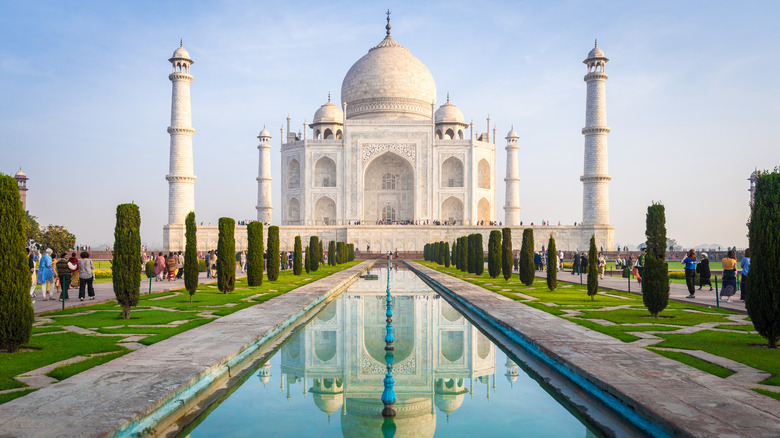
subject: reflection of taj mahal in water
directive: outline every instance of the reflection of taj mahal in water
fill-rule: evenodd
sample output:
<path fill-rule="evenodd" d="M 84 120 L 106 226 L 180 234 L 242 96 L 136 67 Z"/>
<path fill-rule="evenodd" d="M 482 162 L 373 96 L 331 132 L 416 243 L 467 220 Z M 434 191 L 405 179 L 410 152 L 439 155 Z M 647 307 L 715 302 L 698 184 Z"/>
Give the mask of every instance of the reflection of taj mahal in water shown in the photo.
<path fill-rule="evenodd" d="M 496 366 L 496 346 L 456 310 L 409 271 L 396 271 L 392 285 L 394 290 L 405 291 L 393 294 L 393 325 L 396 335 L 394 377 L 397 397 L 395 423 L 401 436 L 432 436 L 435 430 L 437 410 L 449 416 L 461 406 L 467 393 L 476 390 L 478 396 L 485 390 L 490 398 L 490 378 L 495 379 Z M 384 281 L 359 281 L 352 285 L 349 291 L 328 305 L 303 329 L 292 337 L 281 349 L 281 368 L 287 387 L 303 378 L 312 385 L 305 389 L 313 395 L 313 401 L 319 409 L 330 416 L 341 410 L 342 430 L 345 436 L 365 436 L 363 432 L 375 433 L 382 421 L 381 412 L 383 405 L 380 399 L 385 368 L 385 306 Z M 517 365 L 508 360 L 506 378 L 517 379 Z M 260 378 L 269 380 L 270 363 L 260 370 Z"/>

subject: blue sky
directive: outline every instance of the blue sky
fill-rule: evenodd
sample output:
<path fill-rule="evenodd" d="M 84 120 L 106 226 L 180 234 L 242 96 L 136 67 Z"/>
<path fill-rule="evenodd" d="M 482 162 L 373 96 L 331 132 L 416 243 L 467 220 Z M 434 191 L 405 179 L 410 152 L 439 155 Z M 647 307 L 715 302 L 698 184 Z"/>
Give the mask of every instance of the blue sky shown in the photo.
<path fill-rule="evenodd" d="M 583 135 L 585 99 L 584 60 L 596 37 L 609 59 L 607 82 L 611 216 L 617 244 L 642 242 L 646 207 L 654 200 L 666 204 L 668 235 L 686 246 L 708 243 L 745 247 L 749 173 L 780 164 L 780 87 L 776 78 L 780 65 L 779 2 L 765 1 L 737 3 L 721 1 L 617 2 L 580 1 L 520 2 L 481 1 L 401 2 L 127 1 L 0 1 L 0 172 L 12 174 L 21 166 L 29 176 L 28 208 L 44 224 L 62 224 L 75 233 L 80 243 L 112 243 L 116 204 L 133 201 L 142 209 L 142 241 L 158 247 L 167 217 L 167 182 L 171 86 L 168 60 L 181 38 L 194 60 L 192 90 L 197 220 L 214 224 L 221 215 L 247 220 L 256 217 L 257 135 L 266 124 L 272 135 L 272 159 L 279 163 L 279 129 L 288 113 L 298 128 L 327 100 L 328 91 L 339 97 L 341 81 L 351 65 L 384 37 L 385 8 L 392 9 L 393 37 L 427 66 L 435 78 L 440 105 L 449 90 L 451 99 L 482 132 L 488 113 L 499 129 L 496 216 L 503 220 L 504 136 L 513 124 L 519 134 L 522 217 L 525 223 L 547 221 L 569 224 L 581 220 Z M 275 218 L 281 203 L 278 183 L 274 191 Z M 274 165 L 274 181 L 279 182 L 278 165 Z"/>

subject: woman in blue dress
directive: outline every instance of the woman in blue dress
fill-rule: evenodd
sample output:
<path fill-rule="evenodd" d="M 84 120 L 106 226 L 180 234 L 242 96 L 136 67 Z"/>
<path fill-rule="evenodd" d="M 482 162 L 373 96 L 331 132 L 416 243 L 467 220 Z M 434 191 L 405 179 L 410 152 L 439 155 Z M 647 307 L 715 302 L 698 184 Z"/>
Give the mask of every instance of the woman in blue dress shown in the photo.
<path fill-rule="evenodd" d="M 43 301 L 47 301 L 49 299 L 54 299 L 54 294 L 52 290 L 54 279 L 54 273 L 51 255 L 53 251 L 52 249 L 47 249 L 45 254 L 40 259 L 38 271 L 38 282 L 42 287 Z M 49 298 L 48 294 L 51 294 L 51 298 Z"/>

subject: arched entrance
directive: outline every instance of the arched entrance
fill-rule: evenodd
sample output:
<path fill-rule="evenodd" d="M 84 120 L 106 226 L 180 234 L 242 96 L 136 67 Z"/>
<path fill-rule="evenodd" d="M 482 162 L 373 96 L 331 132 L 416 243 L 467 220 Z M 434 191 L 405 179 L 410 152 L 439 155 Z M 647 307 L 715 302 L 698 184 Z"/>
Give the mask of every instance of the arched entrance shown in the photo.
<path fill-rule="evenodd" d="M 328 197 L 324 196 L 315 201 L 314 216 L 315 225 L 332 225 L 336 223 L 336 206 L 335 201 Z"/>
<path fill-rule="evenodd" d="M 412 166 L 407 160 L 392 152 L 386 152 L 371 161 L 364 171 L 363 210 L 363 218 L 367 221 L 391 220 L 400 221 L 414 220 L 414 170 Z"/>
<path fill-rule="evenodd" d="M 463 202 L 459 199 L 453 196 L 451 196 L 442 203 L 441 210 L 441 215 L 440 219 L 447 222 L 449 224 L 463 225 Z"/>

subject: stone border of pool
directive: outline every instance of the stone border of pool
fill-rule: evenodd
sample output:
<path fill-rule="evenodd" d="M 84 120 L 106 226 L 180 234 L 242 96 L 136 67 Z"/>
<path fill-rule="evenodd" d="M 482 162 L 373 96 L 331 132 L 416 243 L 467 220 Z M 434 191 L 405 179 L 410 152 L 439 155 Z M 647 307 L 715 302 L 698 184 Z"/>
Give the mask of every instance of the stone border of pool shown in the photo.
<path fill-rule="evenodd" d="M 253 362 L 272 351 L 275 338 L 294 327 L 307 314 L 343 291 L 376 261 L 370 260 L 300 287 L 266 302 L 239 311 L 140 350 L 131 353 L 25 396 L 0 405 L 0 437 L 118 437 L 153 436 L 164 431 L 200 401 L 231 379 L 237 378 Z"/>
<path fill-rule="evenodd" d="M 695 436 L 700 437 L 725 436 L 780 437 L 780 402 L 753 392 L 725 380 L 664 357 L 640 347 L 626 343 L 492 292 L 475 285 L 412 262 L 406 262 L 418 275 L 440 286 L 463 306 L 468 308 L 494 327 L 523 344 L 522 349 L 536 350 L 574 378 L 583 381 L 585 390 L 590 385 L 621 402 L 629 415 L 633 412 L 662 430 L 656 431 L 674 436 Z"/>

